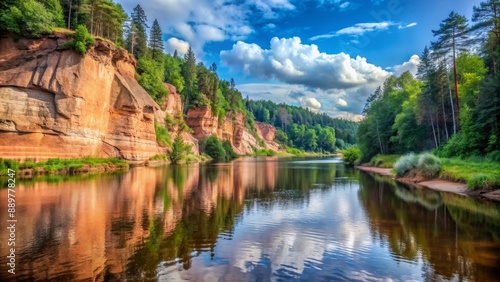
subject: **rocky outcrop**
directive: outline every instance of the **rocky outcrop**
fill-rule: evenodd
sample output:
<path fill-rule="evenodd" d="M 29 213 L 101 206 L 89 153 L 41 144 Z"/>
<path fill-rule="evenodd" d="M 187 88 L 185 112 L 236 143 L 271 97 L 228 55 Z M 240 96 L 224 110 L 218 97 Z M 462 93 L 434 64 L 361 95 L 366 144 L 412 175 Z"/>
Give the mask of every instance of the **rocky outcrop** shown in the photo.
<path fill-rule="evenodd" d="M 176 87 L 165 82 L 165 86 L 169 93 L 167 97 L 162 105 L 162 111 L 159 111 L 160 115 L 158 122 L 167 127 L 173 139 L 178 133 L 181 129 L 181 125 L 184 123 L 182 111 L 183 110 L 183 106 L 180 94 L 177 93 Z M 191 134 L 187 131 L 183 130 L 181 134 L 183 139 L 185 143 L 191 145 L 191 153 L 199 156 L 199 147 L 198 140 Z"/>
<path fill-rule="evenodd" d="M 124 51 L 116 48 L 108 42 L 100 40 L 83 56 L 71 50 L 58 50 L 57 47 L 70 39 L 65 34 L 56 34 L 42 39 L 21 39 L 17 41 L 11 38 L 0 38 L 0 156 L 19 159 L 32 158 L 37 160 L 57 157 L 70 158 L 87 156 L 110 157 L 118 157 L 133 161 L 141 161 L 166 151 L 157 145 L 154 127 L 154 121 L 161 109 L 135 79 L 135 61 Z"/>
<path fill-rule="evenodd" d="M 263 148 L 259 143 L 256 138 L 245 126 L 245 116 L 240 112 L 235 113 L 230 111 L 227 116 L 221 121 L 219 121 L 217 116 L 215 116 L 209 107 L 202 107 L 204 108 L 189 109 L 186 120 L 187 125 L 194 131 L 193 135 L 196 139 L 201 140 L 209 136 L 214 135 L 223 140 L 228 140 L 232 143 L 234 151 L 238 154 L 254 153 L 254 148 Z M 278 145 L 274 141 L 274 135 L 271 128 L 275 129 L 270 124 L 268 128 L 265 125 L 261 125 L 263 134 L 265 135 L 259 134 L 259 137 L 264 140 L 267 148 L 275 150 L 278 150 Z M 256 125 L 257 133 L 258 132 L 257 125 Z M 267 128 L 267 132 L 263 129 Z"/>
<path fill-rule="evenodd" d="M 255 126 L 257 133 L 264 141 L 267 148 L 275 151 L 279 151 L 280 150 L 279 145 L 273 140 L 275 140 L 276 132 L 276 128 L 272 125 L 260 122 L 255 122 Z"/>

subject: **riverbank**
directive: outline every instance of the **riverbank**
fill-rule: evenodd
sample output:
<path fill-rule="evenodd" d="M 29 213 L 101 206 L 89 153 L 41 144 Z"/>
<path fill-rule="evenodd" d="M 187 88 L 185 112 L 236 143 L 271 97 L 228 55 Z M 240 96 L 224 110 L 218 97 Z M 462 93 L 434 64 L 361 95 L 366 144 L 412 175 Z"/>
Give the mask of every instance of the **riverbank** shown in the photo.
<path fill-rule="evenodd" d="M 87 158 L 69 159 L 50 159 L 46 161 L 36 162 L 32 160 L 27 160 L 21 163 L 15 160 L 0 159 L 0 176 L 6 175 L 9 169 L 16 171 L 17 177 L 24 178 L 31 178 L 44 175 L 69 175 L 82 174 L 105 173 L 110 173 L 120 171 L 127 171 L 131 165 L 127 161 L 114 158 L 101 158 L 85 157 Z"/>
<path fill-rule="evenodd" d="M 372 172 L 380 175 L 389 177 L 393 178 L 397 181 L 402 183 L 416 185 L 424 187 L 433 190 L 453 193 L 461 195 L 465 195 L 480 198 L 484 198 L 497 201 L 500 201 L 500 190 L 484 189 L 472 191 L 468 189 L 467 185 L 464 183 L 451 181 L 443 179 L 439 179 L 423 180 L 416 178 L 407 177 L 397 178 L 395 174 L 393 173 L 391 168 L 386 168 L 363 166 L 356 166 L 356 168 L 362 171 L 368 172 Z"/>

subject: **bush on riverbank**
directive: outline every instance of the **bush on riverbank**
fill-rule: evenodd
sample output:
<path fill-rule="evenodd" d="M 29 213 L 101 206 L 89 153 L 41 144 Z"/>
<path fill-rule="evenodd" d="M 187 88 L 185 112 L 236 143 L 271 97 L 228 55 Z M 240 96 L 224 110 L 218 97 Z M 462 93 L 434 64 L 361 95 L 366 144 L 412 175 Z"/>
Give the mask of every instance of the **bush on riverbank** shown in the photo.
<path fill-rule="evenodd" d="M 398 177 L 407 176 L 411 176 L 411 177 L 419 175 L 425 178 L 431 178 L 439 176 L 440 171 L 441 173 L 442 165 L 441 160 L 437 157 L 429 153 L 425 153 L 418 155 L 411 153 L 398 158 L 400 159 L 395 163 L 394 168 Z"/>
<path fill-rule="evenodd" d="M 349 166 L 353 166 L 359 164 L 360 156 L 360 149 L 356 147 L 352 147 L 343 151 L 342 150 L 343 159 L 344 163 Z"/>

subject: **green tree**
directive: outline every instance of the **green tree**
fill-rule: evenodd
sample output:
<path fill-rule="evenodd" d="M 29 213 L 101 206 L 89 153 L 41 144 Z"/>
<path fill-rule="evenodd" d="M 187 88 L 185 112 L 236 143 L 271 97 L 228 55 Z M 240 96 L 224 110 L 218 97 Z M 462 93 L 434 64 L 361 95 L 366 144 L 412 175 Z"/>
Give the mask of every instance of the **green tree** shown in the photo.
<path fill-rule="evenodd" d="M 131 17 L 131 22 L 135 27 L 136 31 L 135 32 L 135 44 L 133 44 L 133 54 L 139 59 L 147 54 L 147 38 L 146 29 L 150 27 L 147 24 L 147 17 L 145 12 L 142 7 L 138 4 L 133 10 Z"/>
<path fill-rule="evenodd" d="M 488 54 L 492 61 L 493 76 L 497 78 L 498 64 L 498 58 L 499 54 L 498 49 L 500 45 L 500 0 L 489 0 L 487 1 L 481 2 L 479 6 L 474 6 L 473 11 L 472 21 L 476 23 L 471 29 L 481 31 L 486 38 L 485 50 L 486 49 Z"/>
<path fill-rule="evenodd" d="M 138 81 L 141 86 L 148 92 L 157 103 L 161 105 L 168 93 L 163 83 L 164 76 L 162 63 L 148 59 L 142 58 L 137 61 L 137 69 Z"/>
<path fill-rule="evenodd" d="M 194 52 L 190 46 L 188 50 L 184 57 L 185 62 L 182 68 L 182 75 L 184 79 L 185 83 L 184 92 L 182 93 L 184 96 L 184 112 L 186 112 L 189 107 L 190 103 L 196 96 L 197 88 L 198 88 L 197 81 L 197 75 L 196 58 Z"/>
<path fill-rule="evenodd" d="M 149 47 L 151 51 L 151 56 L 153 60 L 160 58 L 163 53 L 163 48 L 162 31 L 157 20 L 158 19 L 155 19 L 151 28 L 150 35 Z"/>
<path fill-rule="evenodd" d="M 0 30 L 13 32 L 23 36 L 31 36 L 38 37 L 52 32 L 58 25 L 58 15 L 51 12 L 42 4 L 34 0 L 25 0 L 17 2 L 9 3 L 4 3 L 5 9 L 0 10 Z"/>
<path fill-rule="evenodd" d="M 40 0 L 41 3 L 43 3 L 47 10 L 51 12 L 53 16 L 53 21 L 56 27 L 64 27 L 65 25 L 64 20 L 63 9 L 59 0 Z"/>
<path fill-rule="evenodd" d="M 438 30 L 433 30 L 433 35 L 438 37 L 437 41 L 432 43 L 432 48 L 437 54 L 448 55 L 451 53 L 453 70 L 453 75 L 455 88 L 456 110 L 458 113 L 460 108 L 459 101 L 459 93 L 456 61 L 458 50 L 464 50 L 469 46 L 470 42 L 468 39 L 468 25 L 467 20 L 465 17 L 454 12 L 450 12 L 449 17 L 442 21 Z"/>
<path fill-rule="evenodd" d="M 186 155 L 186 154 L 190 152 L 192 146 L 188 144 L 185 143 L 182 137 L 181 132 L 178 132 L 175 139 L 174 138 L 174 142 L 172 145 L 172 151 L 169 155 L 169 160 L 174 164 L 176 164 L 183 160 Z"/>

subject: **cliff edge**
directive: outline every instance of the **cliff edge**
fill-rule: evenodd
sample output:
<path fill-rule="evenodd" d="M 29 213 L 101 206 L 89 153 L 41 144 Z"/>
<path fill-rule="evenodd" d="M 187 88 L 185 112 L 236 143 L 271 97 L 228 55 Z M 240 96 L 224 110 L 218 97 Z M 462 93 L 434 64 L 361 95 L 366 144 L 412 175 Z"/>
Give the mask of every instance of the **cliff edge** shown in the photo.
<path fill-rule="evenodd" d="M 159 114 L 160 108 L 135 79 L 135 60 L 124 51 L 103 40 L 97 40 L 84 56 L 70 50 L 58 50 L 57 47 L 71 39 L 65 34 L 55 34 L 41 39 L 26 39 L 0 38 L 0 135 L 0 155 L 5 158 L 25 159 L 30 158 L 38 160 L 57 157 L 66 158 L 74 158 L 86 156 L 117 157 L 133 161 L 142 161 L 157 154 L 165 153 L 165 150 L 157 145 L 154 126 L 155 114 Z"/>

